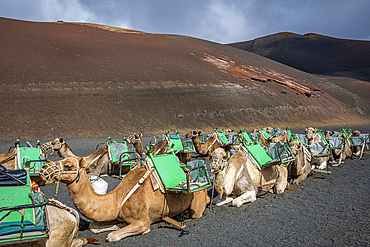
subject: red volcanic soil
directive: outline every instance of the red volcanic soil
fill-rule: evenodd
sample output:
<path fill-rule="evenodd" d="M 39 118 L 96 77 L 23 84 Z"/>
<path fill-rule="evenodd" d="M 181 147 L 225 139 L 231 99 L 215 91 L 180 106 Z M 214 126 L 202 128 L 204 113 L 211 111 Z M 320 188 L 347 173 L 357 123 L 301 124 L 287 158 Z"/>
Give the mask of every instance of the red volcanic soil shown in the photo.
<path fill-rule="evenodd" d="M 326 75 L 325 78 L 348 90 L 361 96 L 368 101 L 370 101 L 369 93 L 370 81 L 370 41 L 364 41 L 340 39 L 311 33 L 303 35 L 286 33 L 279 33 L 259 38 L 249 41 L 230 44 L 231 46 L 245 50 L 265 57 L 309 73 L 316 74 Z M 366 81 L 361 86 L 353 81 Z M 364 90 L 368 90 L 367 94 Z"/>
<path fill-rule="evenodd" d="M 179 129 L 183 131 L 194 129 L 208 131 L 215 127 L 241 128 L 271 125 L 296 127 L 312 125 L 365 124 L 370 122 L 370 112 L 368 103 L 359 97 L 337 86 L 324 78 L 320 78 L 254 54 L 228 46 L 189 37 L 173 35 L 158 35 L 97 25 L 70 23 L 37 23 L 0 18 L 0 95 L 1 105 L 0 130 L 2 139 L 27 138 L 51 138 L 57 136 L 68 136 L 87 137 L 109 135 L 115 136 L 128 134 L 135 131 L 161 133 L 166 130 Z"/>

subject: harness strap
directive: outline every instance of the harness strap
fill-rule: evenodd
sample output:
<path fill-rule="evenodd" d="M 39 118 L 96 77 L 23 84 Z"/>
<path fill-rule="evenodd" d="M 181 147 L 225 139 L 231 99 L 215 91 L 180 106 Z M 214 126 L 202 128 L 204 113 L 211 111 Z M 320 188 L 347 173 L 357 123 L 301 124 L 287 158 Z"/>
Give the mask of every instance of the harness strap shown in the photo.
<path fill-rule="evenodd" d="M 130 197 L 139 187 L 140 186 L 144 183 L 148 176 L 153 172 L 154 168 L 151 169 L 146 171 L 146 172 L 143 176 L 138 182 L 128 193 L 124 199 L 121 204 L 121 208 L 124 204 Z"/>

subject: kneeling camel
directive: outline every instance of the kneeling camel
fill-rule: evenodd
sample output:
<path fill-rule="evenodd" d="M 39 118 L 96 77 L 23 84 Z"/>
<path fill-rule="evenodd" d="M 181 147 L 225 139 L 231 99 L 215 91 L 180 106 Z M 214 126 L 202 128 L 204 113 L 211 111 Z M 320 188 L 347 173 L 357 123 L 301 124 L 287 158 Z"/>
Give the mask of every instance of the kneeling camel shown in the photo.
<path fill-rule="evenodd" d="M 69 157 L 63 160 L 55 162 L 51 161 L 47 161 L 40 172 L 45 179 L 50 180 L 54 179 L 66 183 L 68 190 L 73 202 L 80 212 L 86 217 L 94 221 L 90 226 L 90 230 L 95 234 L 106 231 L 113 231 L 107 235 L 107 241 L 117 241 L 126 237 L 150 232 L 150 224 L 163 220 L 166 217 L 172 217 L 188 209 L 190 218 L 200 218 L 209 200 L 206 189 L 193 193 L 184 194 L 172 193 L 165 194 L 158 190 L 154 190 L 150 179 L 146 179 L 142 181 L 147 171 L 146 168 L 136 168 L 129 172 L 114 190 L 104 195 L 100 195 L 95 193 L 87 175 L 84 160 L 80 158 Z M 127 198 L 126 197 L 132 188 L 137 184 L 141 184 L 133 194 Z"/>
<path fill-rule="evenodd" d="M 231 157 L 229 161 L 227 161 L 227 155 L 224 149 L 218 147 L 212 154 L 212 159 L 211 168 L 214 172 L 215 176 L 214 183 L 215 188 L 219 195 L 213 200 L 213 203 L 219 206 L 232 202 L 232 206 L 238 207 L 245 203 L 256 201 L 257 193 L 261 191 L 272 191 L 275 185 L 276 193 L 283 193 L 287 185 L 287 168 L 279 165 L 270 166 L 263 169 L 255 167 L 249 158 L 242 152 L 238 152 Z"/>

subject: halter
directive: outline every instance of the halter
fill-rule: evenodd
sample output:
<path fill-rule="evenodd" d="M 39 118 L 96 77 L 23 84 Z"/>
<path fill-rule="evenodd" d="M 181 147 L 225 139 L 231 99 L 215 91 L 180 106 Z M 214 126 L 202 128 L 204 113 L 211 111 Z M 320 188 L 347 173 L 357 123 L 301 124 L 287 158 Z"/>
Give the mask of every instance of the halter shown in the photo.
<path fill-rule="evenodd" d="M 80 173 L 79 174 L 80 169 L 81 169 L 85 167 L 79 167 L 79 163 L 77 159 L 77 158 L 71 157 L 76 160 L 77 165 L 77 168 L 69 171 L 64 171 L 61 162 L 62 162 L 68 159 L 67 158 L 60 161 L 56 161 L 56 162 L 49 160 L 52 164 L 51 166 L 48 162 L 45 162 L 45 165 L 41 168 L 40 173 L 41 174 L 44 176 L 47 181 L 54 180 L 55 180 L 56 177 L 59 178 L 64 172 L 64 174 L 75 173 L 77 170 L 77 174 L 76 176 L 73 180 L 72 182 L 67 183 L 67 185 L 72 183 L 79 179 Z M 54 174 L 58 172 L 57 176 Z M 45 168 L 43 167 L 48 166 Z"/>
<path fill-rule="evenodd" d="M 47 142 L 42 145 L 41 148 L 42 152 L 45 154 L 51 150 L 51 153 L 47 155 L 52 155 L 55 149 L 58 150 L 60 150 L 62 146 L 62 143 L 58 140 L 59 141 L 55 144 L 52 144 L 52 140 L 51 142 Z"/>

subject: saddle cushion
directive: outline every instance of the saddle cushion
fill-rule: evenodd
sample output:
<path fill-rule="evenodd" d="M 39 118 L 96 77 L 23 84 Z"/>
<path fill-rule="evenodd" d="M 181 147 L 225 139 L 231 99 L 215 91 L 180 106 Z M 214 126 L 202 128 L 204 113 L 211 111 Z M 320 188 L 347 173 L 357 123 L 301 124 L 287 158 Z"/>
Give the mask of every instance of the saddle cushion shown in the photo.
<path fill-rule="evenodd" d="M 3 169 L 3 165 L 0 169 L 0 186 L 12 186 L 23 185 L 27 183 L 27 174 L 26 170 L 23 169 L 19 170 L 9 170 Z"/>

